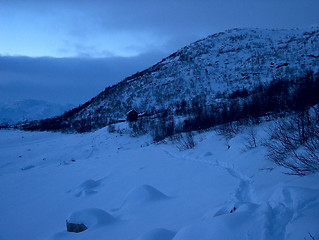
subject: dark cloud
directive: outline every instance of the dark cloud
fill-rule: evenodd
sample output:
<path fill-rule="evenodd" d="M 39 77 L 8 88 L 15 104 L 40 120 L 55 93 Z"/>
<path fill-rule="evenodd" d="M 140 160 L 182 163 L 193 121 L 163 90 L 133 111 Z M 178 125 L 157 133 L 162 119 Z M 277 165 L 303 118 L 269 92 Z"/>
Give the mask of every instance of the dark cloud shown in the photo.
<path fill-rule="evenodd" d="M 131 40 L 129 36 L 153 35 L 152 41 L 155 42 L 154 38 L 165 39 L 164 43 L 154 44 L 154 47 L 169 51 L 174 48 L 167 42 L 173 42 L 177 39 L 184 39 L 173 50 L 182 47 L 185 42 L 189 42 L 195 38 L 200 38 L 210 34 L 230 28 L 241 27 L 286 28 L 306 26 L 315 23 L 319 23 L 319 1 L 315 0 L 212 0 L 138 0 L 131 1 L 123 0 L 57 0 L 53 1 L 31 0 L 18 0 L 0 1 L 7 9 L 13 8 L 33 12 L 32 17 L 41 16 L 51 18 L 50 27 L 58 31 L 62 30 L 71 37 L 74 44 L 79 44 L 102 35 L 106 38 L 125 31 L 127 42 Z M 143 49 L 144 53 L 150 49 Z"/>
<path fill-rule="evenodd" d="M 64 0 L 46 1 L 40 0 L 0 0 L 2 7 L 12 7 L 21 8 L 36 12 L 40 9 L 46 13 L 49 12 L 61 14 L 80 17 L 73 21 L 84 29 L 88 28 L 98 30 L 100 25 L 116 29 L 128 29 L 137 28 L 138 30 L 145 29 L 154 29 L 156 32 L 159 28 L 164 31 L 168 29 L 176 32 L 185 29 L 175 29 L 179 26 L 186 26 L 200 28 L 206 28 L 210 25 L 215 25 L 226 24 L 235 25 L 243 23 L 252 24 L 257 20 L 260 25 L 262 19 L 262 25 L 299 25 L 300 21 L 304 22 L 313 21 L 318 21 L 317 11 L 319 4 L 317 0 L 213 0 L 141 0 L 128 1 L 126 0 Z M 289 23 L 286 21 L 278 22 L 278 20 L 290 19 Z M 80 19 L 89 15 L 90 18 Z M 94 22 L 94 26 L 90 24 Z"/>
<path fill-rule="evenodd" d="M 38 99 L 61 103 L 67 103 L 80 104 L 90 99 L 100 92 L 106 87 L 114 84 L 128 76 L 144 69 L 154 63 L 154 64 L 162 58 L 164 54 L 158 53 L 141 55 L 137 57 L 125 58 L 118 57 L 93 59 L 94 58 L 40 58 L 18 57 L 0 57 L 0 101 L 11 101 L 25 99 Z"/>
<path fill-rule="evenodd" d="M 135 32 L 146 32 L 158 37 L 165 37 L 170 40 L 176 38 L 186 38 L 195 36 L 198 38 L 220 31 L 230 28 L 239 27 L 285 28 L 306 26 L 315 23 L 319 23 L 319 14 L 317 14 L 319 7 L 319 1 L 311 0 L 219 0 L 212 1 L 210 0 L 157 0 L 151 1 L 147 0 L 125 1 L 127 0 L 107 1 L 91 1 L 83 0 L 81 1 L 73 1 L 66 3 L 60 2 L 60 7 L 65 7 L 74 10 L 74 16 L 79 16 L 71 19 L 73 24 L 69 25 L 69 34 L 81 38 L 87 35 L 103 32 L 109 34 L 120 31 Z M 86 20 L 81 22 L 81 17 Z"/>

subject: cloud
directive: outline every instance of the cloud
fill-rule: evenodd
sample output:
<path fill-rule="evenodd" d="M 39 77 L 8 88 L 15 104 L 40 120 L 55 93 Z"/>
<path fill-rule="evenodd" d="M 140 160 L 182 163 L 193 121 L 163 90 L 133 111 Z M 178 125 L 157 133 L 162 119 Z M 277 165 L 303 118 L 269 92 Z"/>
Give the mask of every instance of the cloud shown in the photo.
<path fill-rule="evenodd" d="M 83 103 L 93 97 L 100 92 L 106 87 L 115 84 L 126 77 L 139 71 L 141 71 L 160 60 L 164 57 L 163 53 L 156 52 L 129 58 L 118 57 L 94 59 L 92 58 L 41 58 L 19 57 L 12 57 L 0 56 L 0 102 L 27 99 L 34 99 L 45 100 L 58 103 L 69 103 L 78 104 Z"/>
<path fill-rule="evenodd" d="M 101 52 L 109 53 L 116 56 L 134 56 L 151 51 L 164 51 L 168 52 L 180 48 L 183 44 L 229 28 L 240 27 L 287 28 L 305 26 L 315 23 L 319 23 L 319 15 L 317 11 L 319 7 L 319 1 L 311 0 L 216 0 L 136 0 L 132 1 L 122 0 L 72 0 L 66 1 L 58 0 L 52 1 L 30 0 L 18 0 L 0 1 L 3 10 L 0 15 L 6 16 L 9 24 L 12 19 L 12 15 L 26 27 L 32 36 L 24 34 L 34 40 L 41 39 L 37 45 L 49 40 L 45 36 L 53 38 L 47 46 L 56 48 L 56 55 L 61 54 L 57 49 L 70 49 L 67 56 L 88 55 L 101 58 Z M 130 46 L 139 50 L 131 51 L 124 50 Z M 37 35 L 34 29 L 40 29 Z M 19 33 L 23 34 L 23 29 L 20 29 Z M 44 52 L 45 45 L 41 48 Z"/>

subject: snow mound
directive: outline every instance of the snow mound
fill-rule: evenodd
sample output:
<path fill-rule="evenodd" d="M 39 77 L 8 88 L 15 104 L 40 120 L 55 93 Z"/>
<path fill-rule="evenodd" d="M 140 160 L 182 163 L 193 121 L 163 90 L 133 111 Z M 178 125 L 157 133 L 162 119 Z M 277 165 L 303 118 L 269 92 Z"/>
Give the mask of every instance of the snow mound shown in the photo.
<path fill-rule="evenodd" d="M 155 188 L 149 185 L 143 185 L 134 188 L 128 193 L 123 202 L 122 207 L 127 206 L 131 206 L 138 205 L 144 203 L 151 202 L 168 199 L 168 196 L 167 196 L 163 193 Z"/>
<path fill-rule="evenodd" d="M 90 195 L 98 193 L 99 192 L 95 189 L 101 185 L 101 180 L 97 180 L 89 179 L 85 181 L 79 186 L 78 191 L 75 195 L 76 197 L 80 197 L 82 194 L 85 195 Z"/>
<path fill-rule="evenodd" d="M 113 223 L 116 219 L 110 214 L 103 210 L 95 208 L 88 208 L 90 209 L 86 209 L 74 212 L 70 214 L 67 220 L 68 223 L 79 224 L 83 224 L 89 229 L 95 227 L 97 227 L 107 225 Z"/>
<path fill-rule="evenodd" d="M 212 152 L 209 151 L 207 152 L 202 156 L 205 157 L 209 157 L 213 155 Z"/>
<path fill-rule="evenodd" d="M 319 200 L 319 190 L 317 189 L 308 188 L 302 187 L 280 187 L 275 190 L 270 199 L 270 201 L 271 205 L 280 204 L 278 203 L 283 203 L 290 208 L 294 210 L 302 210 L 308 207 L 317 202 L 318 204 Z"/>
<path fill-rule="evenodd" d="M 160 228 L 156 228 L 144 234 L 137 238 L 137 240 L 172 240 L 176 233 L 172 231 L 166 229 Z"/>
<path fill-rule="evenodd" d="M 249 206 L 241 211 L 235 211 L 232 213 L 209 217 L 207 216 L 199 222 L 189 226 L 182 228 L 176 235 L 172 240 L 188 240 L 199 239 L 203 240 L 218 239 L 255 239 L 253 240 L 264 239 L 266 235 L 268 237 L 265 239 L 281 239 L 283 238 L 273 238 L 274 236 L 269 234 L 268 229 L 274 227 L 277 229 L 284 227 L 279 224 L 277 228 L 276 226 L 270 226 L 270 223 L 268 217 L 271 218 L 272 217 L 267 215 L 268 211 L 268 207 L 265 203 L 264 205 L 257 207 L 253 206 Z M 282 232 L 275 236 L 276 237 Z"/>

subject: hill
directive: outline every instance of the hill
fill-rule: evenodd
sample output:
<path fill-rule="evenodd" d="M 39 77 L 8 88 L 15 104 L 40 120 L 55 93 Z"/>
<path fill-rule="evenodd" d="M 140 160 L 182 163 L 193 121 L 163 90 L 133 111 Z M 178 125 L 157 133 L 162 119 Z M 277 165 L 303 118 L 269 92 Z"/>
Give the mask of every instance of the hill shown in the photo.
<path fill-rule="evenodd" d="M 190 115 L 197 109 L 202 110 L 208 106 L 215 106 L 205 111 L 220 111 L 220 107 L 224 104 L 229 104 L 229 99 L 246 97 L 275 80 L 294 81 L 303 76 L 309 71 L 317 73 L 319 68 L 319 27 L 307 29 L 279 30 L 245 29 L 235 29 L 212 35 L 189 45 L 174 53 L 152 67 L 128 77 L 114 86 L 109 87 L 86 103 L 58 117 L 24 126 L 23 129 L 34 130 L 46 130 L 76 132 L 85 132 L 98 129 L 126 118 L 126 113 L 133 108 L 139 113 L 145 113 L 149 116 L 155 116 L 167 115 L 167 110 L 172 117 Z"/>

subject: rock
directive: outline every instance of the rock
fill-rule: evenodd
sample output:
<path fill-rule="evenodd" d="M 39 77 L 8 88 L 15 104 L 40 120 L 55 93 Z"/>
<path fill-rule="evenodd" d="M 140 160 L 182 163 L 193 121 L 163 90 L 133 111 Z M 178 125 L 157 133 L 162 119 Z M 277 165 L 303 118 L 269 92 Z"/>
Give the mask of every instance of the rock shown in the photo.
<path fill-rule="evenodd" d="M 82 232 L 88 229 L 84 224 L 73 223 L 69 223 L 71 222 L 66 221 L 66 225 L 67 229 L 68 232 L 72 232 L 77 233 Z"/>

